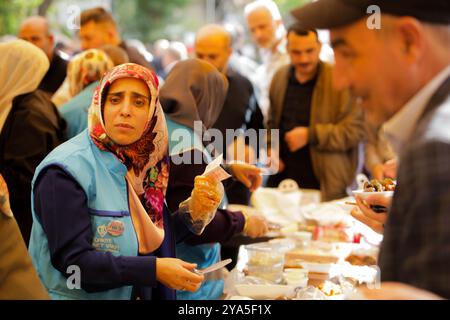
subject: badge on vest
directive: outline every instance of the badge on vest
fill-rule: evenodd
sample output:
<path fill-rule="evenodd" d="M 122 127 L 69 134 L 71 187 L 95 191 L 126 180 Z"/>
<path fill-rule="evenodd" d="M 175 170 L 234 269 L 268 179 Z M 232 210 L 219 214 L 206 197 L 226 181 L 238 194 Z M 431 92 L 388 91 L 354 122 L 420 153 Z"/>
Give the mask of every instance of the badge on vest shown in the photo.
<path fill-rule="evenodd" d="M 108 234 L 114 237 L 116 237 L 121 236 L 124 232 L 124 223 L 121 221 L 117 220 L 113 220 L 106 226 L 106 230 Z"/>
<path fill-rule="evenodd" d="M 103 238 L 107 233 L 107 230 L 105 225 L 101 225 L 97 227 L 97 231 L 99 235 Z"/>
<path fill-rule="evenodd" d="M 124 223 L 120 221 L 116 220 L 112 220 L 108 225 L 101 225 L 97 227 L 97 231 L 101 238 L 102 238 L 107 234 L 108 234 L 114 237 L 117 237 L 122 235 L 124 231 Z"/>

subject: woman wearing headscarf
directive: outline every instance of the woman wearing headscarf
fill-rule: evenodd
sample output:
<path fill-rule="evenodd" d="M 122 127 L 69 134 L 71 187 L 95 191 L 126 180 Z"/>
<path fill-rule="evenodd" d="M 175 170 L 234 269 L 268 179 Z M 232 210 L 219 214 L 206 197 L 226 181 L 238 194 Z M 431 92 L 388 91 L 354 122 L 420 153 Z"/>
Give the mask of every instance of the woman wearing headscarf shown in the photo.
<path fill-rule="evenodd" d="M 158 100 L 158 84 L 156 76 L 149 70 L 141 66 L 129 63 L 115 67 L 105 75 L 95 93 L 89 113 L 89 125 L 88 129 L 54 150 L 37 168 L 33 182 L 33 216 L 34 222 L 30 246 L 30 253 L 39 275 L 53 299 L 175 299 L 175 289 L 195 291 L 204 278 L 191 271 L 197 266 L 175 258 L 175 236 L 172 230 L 189 233 L 184 224 L 184 213 L 178 211 L 170 215 L 164 203 L 169 171 L 167 131 L 164 115 Z M 217 183 L 206 181 L 195 185 L 188 201 L 191 208 L 201 207 L 214 212 L 221 200 L 223 193 L 217 192 Z M 73 291 L 67 287 L 74 278 Z"/>
<path fill-rule="evenodd" d="M 75 136 L 87 128 L 87 112 L 91 102 L 95 89 L 99 84 L 100 80 L 104 73 L 113 68 L 114 64 L 107 54 L 103 51 L 96 49 L 91 49 L 82 52 L 77 55 L 69 62 L 66 79 L 52 98 L 52 100 L 59 108 L 61 115 L 67 122 L 67 136 L 69 139 Z"/>
<path fill-rule="evenodd" d="M 36 167 L 50 151 L 64 141 L 64 131 L 65 123 L 59 116 L 58 112 L 45 93 L 37 89 L 49 66 L 48 58 L 39 48 L 23 40 L 15 40 L 0 44 L 0 171 L 9 187 L 11 206 L 26 244 L 28 244 L 32 224 L 30 195 L 31 191 L 31 181 Z"/>
<path fill-rule="evenodd" d="M 226 96 L 228 85 L 226 78 L 209 63 L 198 59 L 191 59 L 178 62 L 169 74 L 164 85 L 161 90 L 161 103 L 165 112 L 169 135 L 169 146 L 171 161 L 168 189 L 166 199 L 170 210 L 176 210 L 180 202 L 188 196 L 195 181 L 195 177 L 204 171 L 208 163 L 212 158 L 211 152 L 205 147 L 201 133 L 194 131 L 194 122 L 198 121 L 205 129 L 209 129 L 216 121 L 221 111 Z M 263 235 L 267 230 L 266 221 L 260 216 L 247 216 L 240 212 L 233 212 L 225 209 L 227 204 L 226 199 L 217 211 L 212 221 L 199 236 L 192 236 L 177 245 L 177 257 L 184 260 L 198 264 L 199 268 L 205 268 L 220 260 L 220 244 L 229 240 L 233 235 L 243 232 L 250 236 L 255 237 Z M 223 293 L 224 282 L 221 269 L 218 273 L 208 274 L 208 278 L 197 292 L 193 293 L 184 291 L 178 292 L 178 299 L 218 299 Z M 249 187 L 253 189 L 260 185 L 260 172 L 256 167 L 245 164 L 235 164 L 226 168 L 230 173 Z"/>
<path fill-rule="evenodd" d="M 104 73 L 114 67 L 114 64 L 105 52 L 97 49 L 89 49 L 78 54 L 72 58 L 68 65 L 67 71 L 67 75 L 63 83 L 52 97 L 52 102 L 58 107 L 60 107 L 69 101 L 89 85 L 100 79 Z"/>

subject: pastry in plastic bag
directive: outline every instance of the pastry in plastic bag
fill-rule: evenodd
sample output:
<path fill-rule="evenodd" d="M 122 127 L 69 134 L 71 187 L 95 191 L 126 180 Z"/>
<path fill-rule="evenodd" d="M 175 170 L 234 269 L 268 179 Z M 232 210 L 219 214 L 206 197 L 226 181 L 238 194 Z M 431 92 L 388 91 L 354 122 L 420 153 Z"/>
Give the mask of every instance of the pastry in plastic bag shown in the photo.
<path fill-rule="evenodd" d="M 213 218 L 218 207 L 219 206 L 224 195 L 224 189 L 222 183 L 212 177 L 204 176 L 196 176 L 194 184 L 194 188 L 191 194 L 191 197 L 180 204 L 180 209 L 187 224 L 191 231 L 196 234 L 201 234 L 206 226 L 210 223 Z"/>

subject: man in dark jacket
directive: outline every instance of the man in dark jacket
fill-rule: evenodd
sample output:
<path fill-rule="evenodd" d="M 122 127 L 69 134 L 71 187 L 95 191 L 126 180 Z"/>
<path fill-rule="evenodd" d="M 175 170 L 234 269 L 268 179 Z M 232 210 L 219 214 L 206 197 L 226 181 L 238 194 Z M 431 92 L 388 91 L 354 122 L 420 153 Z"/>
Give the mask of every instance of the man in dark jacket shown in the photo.
<path fill-rule="evenodd" d="M 196 37 L 195 48 L 196 56 L 200 59 L 207 61 L 213 65 L 228 78 L 229 86 L 227 94 L 220 116 L 212 127 L 221 131 L 224 143 L 221 151 L 228 160 L 235 160 L 227 158 L 227 148 L 230 152 L 233 145 L 226 145 L 226 129 L 241 130 L 255 129 L 257 134 L 259 129 L 263 129 L 263 115 L 256 101 L 254 94 L 253 87 L 249 80 L 237 72 L 228 67 L 228 62 L 232 52 L 231 41 L 231 36 L 225 28 L 219 25 L 207 25 L 199 30 Z M 230 203 L 243 204 L 247 205 L 250 197 L 250 192 L 244 185 L 236 181 L 227 191 L 227 196 Z M 246 145 L 245 150 L 246 158 L 239 154 L 235 156 L 241 156 L 243 161 L 252 162 L 251 155 L 257 153 L 256 146 Z M 229 139 L 232 143 L 237 141 L 233 139 Z"/>
<path fill-rule="evenodd" d="M 50 63 L 50 67 L 39 85 L 39 89 L 43 90 L 51 95 L 55 93 L 58 88 L 60 87 L 66 76 L 68 61 L 54 48 L 54 37 L 50 30 L 47 20 L 43 17 L 39 16 L 32 16 L 23 21 L 19 30 L 18 38 L 32 43 L 44 51 L 48 58 Z"/>
<path fill-rule="evenodd" d="M 213 127 L 221 132 L 224 144 L 221 151 L 224 155 L 227 161 L 234 160 L 239 160 L 252 163 L 255 159 L 257 152 L 257 146 L 244 143 L 245 131 L 249 129 L 254 129 L 257 135 L 259 129 L 264 129 L 263 116 L 255 97 L 253 87 L 249 80 L 228 66 L 229 59 L 231 55 L 232 51 L 231 35 L 225 28 L 219 25 L 206 25 L 198 31 L 195 44 L 195 52 L 197 57 L 207 61 L 213 65 L 227 77 L 229 85 L 225 101 L 221 112 Z M 232 181 L 226 190 L 226 193 L 229 203 L 248 205 L 249 203 L 251 194 L 248 188 L 239 181 Z M 221 249 L 222 258 L 232 258 L 234 262 L 227 268 L 233 268 L 237 260 L 238 248 L 241 243 L 248 240 L 237 237 L 224 244 Z M 235 139 L 227 139 L 226 133 L 227 129 L 237 130 L 242 129 L 241 134 L 237 134 Z M 226 150 L 230 151 L 228 156 Z"/>

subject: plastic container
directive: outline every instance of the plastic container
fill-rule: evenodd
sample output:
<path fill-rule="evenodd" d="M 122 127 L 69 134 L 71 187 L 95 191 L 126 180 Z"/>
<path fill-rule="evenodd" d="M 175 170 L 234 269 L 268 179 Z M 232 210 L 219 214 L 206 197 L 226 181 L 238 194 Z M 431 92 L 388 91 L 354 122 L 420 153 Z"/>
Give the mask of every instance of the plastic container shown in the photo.
<path fill-rule="evenodd" d="M 312 234 L 311 232 L 301 231 L 298 231 L 287 234 L 287 237 L 295 242 L 295 247 L 298 248 L 304 248 L 308 247 L 312 239 Z"/>
<path fill-rule="evenodd" d="M 279 244 L 264 242 L 262 243 L 258 243 L 245 246 L 248 254 L 248 272 L 249 276 L 261 278 L 274 283 L 281 283 L 283 279 L 283 272 L 285 257 L 285 252 Z"/>
<path fill-rule="evenodd" d="M 286 268 L 283 275 L 285 283 L 290 286 L 294 286 L 300 288 L 304 288 L 307 286 L 308 282 L 308 275 L 309 271 L 305 269 L 291 268 Z"/>

